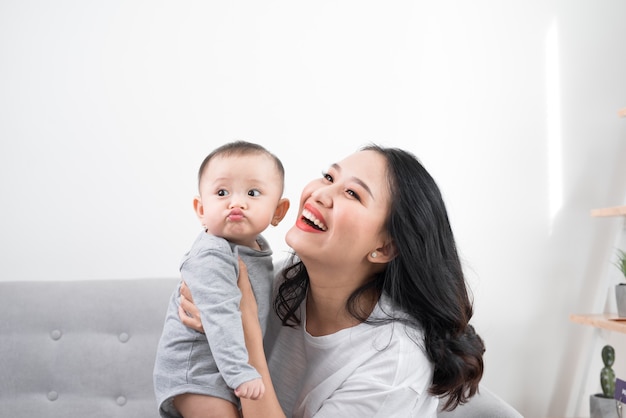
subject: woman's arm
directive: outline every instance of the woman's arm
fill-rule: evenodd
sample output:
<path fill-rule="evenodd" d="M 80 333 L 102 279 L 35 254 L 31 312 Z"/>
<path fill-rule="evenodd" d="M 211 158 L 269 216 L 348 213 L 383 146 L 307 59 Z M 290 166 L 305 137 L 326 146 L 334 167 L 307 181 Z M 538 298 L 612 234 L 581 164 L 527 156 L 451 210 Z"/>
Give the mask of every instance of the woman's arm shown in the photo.
<path fill-rule="evenodd" d="M 240 306 L 242 317 L 244 336 L 249 357 L 249 363 L 261 374 L 265 387 L 265 394 L 260 400 L 241 399 L 243 414 L 244 418 L 265 418 L 272 417 L 281 418 L 285 417 L 275 392 L 271 379 L 263 345 L 263 337 L 260 324 L 258 318 L 258 312 L 257 303 L 251 287 L 246 266 L 244 262 L 240 260 L 239 263 L 240 271 L 238 285 L 241 291 L 242 295 Z"/>

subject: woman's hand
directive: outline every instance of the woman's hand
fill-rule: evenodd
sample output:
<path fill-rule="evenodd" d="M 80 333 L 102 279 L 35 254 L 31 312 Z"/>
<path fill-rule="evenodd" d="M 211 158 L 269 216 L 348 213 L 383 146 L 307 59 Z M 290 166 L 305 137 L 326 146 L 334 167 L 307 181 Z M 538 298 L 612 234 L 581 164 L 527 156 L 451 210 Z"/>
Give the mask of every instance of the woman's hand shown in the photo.
<path fill-rule="evenodd" d="M 179 317 L 184 325 L 204 334 L 204 331 L 199 310 L 194 303 L 191 292 L 184 281 L 181 283 L 180 294 Z"/>

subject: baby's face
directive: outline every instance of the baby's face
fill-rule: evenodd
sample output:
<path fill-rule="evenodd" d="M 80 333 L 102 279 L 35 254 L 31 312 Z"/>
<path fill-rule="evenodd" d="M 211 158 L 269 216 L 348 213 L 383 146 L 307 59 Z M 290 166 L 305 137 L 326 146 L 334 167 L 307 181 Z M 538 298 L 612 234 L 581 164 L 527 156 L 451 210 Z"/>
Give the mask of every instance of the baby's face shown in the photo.
<path fill-rule="evenodd" d="M 209 233 L 219 236 L 240 245 L 254 246 L 257 236 L 267 228 L 272 220 L 282 193 L 282 179 L 276 167 L 274 160 L 265 155 L 248 155 L 244 156 L 218 156 L 211 160 L 201 176 L 199 201 L 196 205 L 196 211 L 202 223 Z"/>

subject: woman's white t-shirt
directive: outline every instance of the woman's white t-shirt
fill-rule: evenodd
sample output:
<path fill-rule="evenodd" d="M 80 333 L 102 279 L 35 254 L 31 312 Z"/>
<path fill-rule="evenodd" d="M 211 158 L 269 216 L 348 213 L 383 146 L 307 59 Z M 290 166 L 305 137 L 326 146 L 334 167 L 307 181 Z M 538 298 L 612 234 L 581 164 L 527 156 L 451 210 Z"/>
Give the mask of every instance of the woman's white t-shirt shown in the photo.
<path fill-rule="evenodd" d="M 418 417 L 423 418 L 436 417 L 438 399 L 427 392 L 432 383 L 433 367 L 423 350 L 423 335 L 421 331 L 394 320 L 381 325 L 363 323 L 329 335 L 314 337 L 307 332 L 303 326 L 294 328 L 281 326 L 274 313 L 266 339 L 266 347 L 272 381 L 284 412 L 290 418 L 333 418 L 342 417 L 369 418 Z M 389 313 L 397 316 L 387 298 L 382 297 L 369 318 L 388 318 Z M 305 310 L 301 305 L 300 314 L 302 324 L 306 324 Z"/>

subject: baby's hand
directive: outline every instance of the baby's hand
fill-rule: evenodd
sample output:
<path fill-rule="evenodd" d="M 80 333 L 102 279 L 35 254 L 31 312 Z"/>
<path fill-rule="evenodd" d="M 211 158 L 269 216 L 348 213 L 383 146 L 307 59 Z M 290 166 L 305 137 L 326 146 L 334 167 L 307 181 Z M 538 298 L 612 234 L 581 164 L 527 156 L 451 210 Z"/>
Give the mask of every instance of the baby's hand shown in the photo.
<path fill-rule="evenodd" d="M 235 389 L 235 395 L 239 397 L 254 400 L 258 400 L 263 396 L 265 391 L 265 387 L 263 383 L 261 377 L 247 382 L 245 382 Z"/>

